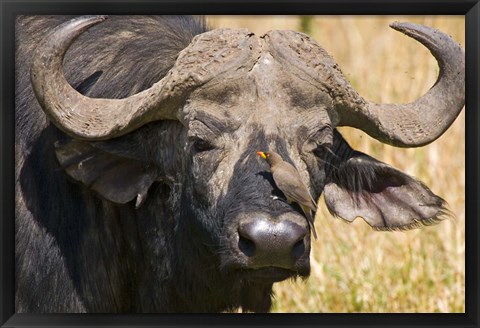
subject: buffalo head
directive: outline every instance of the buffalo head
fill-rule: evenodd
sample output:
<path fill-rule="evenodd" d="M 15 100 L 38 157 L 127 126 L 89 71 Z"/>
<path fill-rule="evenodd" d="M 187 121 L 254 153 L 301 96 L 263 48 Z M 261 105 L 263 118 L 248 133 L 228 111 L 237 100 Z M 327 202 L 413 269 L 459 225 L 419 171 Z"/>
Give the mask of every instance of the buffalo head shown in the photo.
<path fill-rule="evenodd" d="M 246 30 L 217 29 L 199 35 L 179 54 L 175 64 L 163 78 L 148 89 L 123 99 L 90 98 L 76 91 L 64 78 L 62 63 L 64 55 L 74 40 L 93 25 L 102 22 L 106 17 L 82 17 L 58 26 L 38 45 L 31 70 L 31 78 L 36 96 L 48 118 L 71 139 L 56 143 L 57 158 L 68 174 L 111 202 L 136 206 L 137 210 L 155 211 L 155 206 L 168 206 L 170 215 L 156 219 L 169 223 L 172 240 L 183 240 L 173 247 L 189 247 L 207 266 L 196 269 L 222 273 L 223 277 L 267 285 L 294 276 L 307 276 L 309 272 L 310 233 L 301 209 L 274 198 L 280 194 L 268 172 L 268 166 L 255 155 L 256 150 L 272 149 L 297 168 L 316 199 L 323 191 L 328 208 L 332 214 L 349 221 L 361 216 L 373 227 L 379 229 L 406 229 L 437 221 L 444 212 L 444 201 L 415 179 L 364 154 L 352 150 L 336 130 L 336 126 L 348 126 L 360 129 L 382 142 L 401 147 L 416 147 L 430 143 L 441 135 L 455 119 L 464 105 L 464 54 L 462 49 L 446 35 L 434 29 L 409 23 L 393 23 L 391 27 L 419 41 L 430 50 L 437 60 L 440 68 L 438 80 L 426 94 L 409 104 L 376 104 L 363 99 L 346 80 L 335 61 L 307 35 L 291 31 L 272 31 L 259 37 Z M 155 182 L 167 186 L 167 196 L 147 193 Z M 318 230 L 320 243 L 322 231 Z"/>

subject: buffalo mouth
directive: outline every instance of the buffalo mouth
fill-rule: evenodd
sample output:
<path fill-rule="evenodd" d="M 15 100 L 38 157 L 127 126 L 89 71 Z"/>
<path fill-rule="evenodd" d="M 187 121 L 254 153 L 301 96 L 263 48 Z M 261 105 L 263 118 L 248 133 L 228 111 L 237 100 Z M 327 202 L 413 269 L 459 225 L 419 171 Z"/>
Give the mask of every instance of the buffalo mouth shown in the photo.
<path fill-rule="evenodd" d="M 295 276 L 296 272 L 287 269 L 272 267 L 257 269 L 250 269 L 245 271 L 245 275 L 247 279 L 252 280 L 260 281 L 277 282 L 282 281 L 288 278 Z"/>
<path fill-rule="evenodd" d="M 310 269 L 306 268 L 302 271 L 296 271 L 289 269 L 282 268 L 276 267 L 266 267 L 264 268 L 250 269 L 246 269 L 242 270 L 241 274 L 244 279 L 253 281 L 264 282 L 271 282 L 269 283 L 279 282 L 285 280 L 289 278 L 303 277 L 307 277 Z"/>

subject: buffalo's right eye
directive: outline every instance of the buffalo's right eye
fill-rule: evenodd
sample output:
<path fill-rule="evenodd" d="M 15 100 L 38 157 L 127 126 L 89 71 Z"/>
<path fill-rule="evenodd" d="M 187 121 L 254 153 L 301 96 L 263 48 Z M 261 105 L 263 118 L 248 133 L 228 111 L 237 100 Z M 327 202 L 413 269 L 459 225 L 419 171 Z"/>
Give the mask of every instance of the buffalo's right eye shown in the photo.
<path fill-rule="evenodd" d="M 193 141 L 193 147 L 196 152 L 202 152 L 214 149 L 215 147 L 213 144 L 203 139 L 199 138 L 195 138 L 191 141 Z"/>

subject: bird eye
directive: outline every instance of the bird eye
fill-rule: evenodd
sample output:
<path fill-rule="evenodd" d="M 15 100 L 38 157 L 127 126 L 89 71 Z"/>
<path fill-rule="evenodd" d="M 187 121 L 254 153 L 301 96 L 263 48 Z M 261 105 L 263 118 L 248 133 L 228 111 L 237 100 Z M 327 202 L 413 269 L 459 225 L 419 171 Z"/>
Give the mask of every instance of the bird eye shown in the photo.
<path fill-rule="evenodd" d="M 193 144 L 193 147 L 196 152 L 202 152 L 214 149 L 215 147 L 213 144 L 203 139 L 197 137 L 192 140 Z"/>

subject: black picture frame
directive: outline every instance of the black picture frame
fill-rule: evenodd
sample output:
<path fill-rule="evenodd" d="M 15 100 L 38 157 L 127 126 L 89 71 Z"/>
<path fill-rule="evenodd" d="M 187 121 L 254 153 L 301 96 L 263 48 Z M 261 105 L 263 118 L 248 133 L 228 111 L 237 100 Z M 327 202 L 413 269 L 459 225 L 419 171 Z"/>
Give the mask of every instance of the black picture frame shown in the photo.
<path fill-rule="evenodd" d="M 479 299 L 480 291 L 478 281 L 480 256 L 478 240 L 480 235 L 478 209 L 480 198 L 478 190 L 479 146 L 479 111 L 480 7 L 479 1 L 427 0 L 413 1 L 409 0 L 397 1 L 380 0 L 358 1 L 351 0 L 249 1 L 204 0 L 198 1 L 191 0 L 99 1 L 44 1 L 0 0 L 1 20 L 1 44 L 0 59 L 2 63 L 0 97 L 1 101 L 0 170 L 1 197 L 0 202 L 1 263 L 0 278 L 0 323 L 2 327 L 40 327 L 75 326 L 79 327 L 140 326 L 178 327 L 196 326 L 200 327 L 223 326 L 241 326 L 258 327 L 262 326 L 343 327 L 369 326 L 424 327 L 479 327 Z M 15 124 L 14 109 L 14 22 L 16 14 L 87 14 L 269 14 L 344 14 L 367 15 L 383 14 L 400 15 L 406 14 L 429 15 L 466 15 L 466 109 L 466 198 L 466 314 L 241 314 L 208 314 L 204 315 L 190 314 L 127 315 L 73 314 L 15 314 L 14 303 L 14 201 L 14 128 Z"/>

